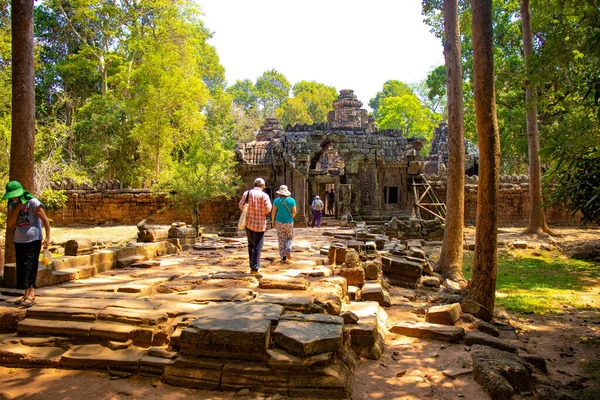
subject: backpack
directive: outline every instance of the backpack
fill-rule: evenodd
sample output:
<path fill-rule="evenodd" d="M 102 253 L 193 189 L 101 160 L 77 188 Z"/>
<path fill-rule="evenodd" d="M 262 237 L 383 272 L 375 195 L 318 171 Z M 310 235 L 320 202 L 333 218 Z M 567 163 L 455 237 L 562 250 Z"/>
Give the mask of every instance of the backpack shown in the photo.
<path fill-rule="evenodd" d="M 317 199 L 318 200 L 314 200 L 314 209 L 318 211 L 322 210 L 324 205 L 323 206 L 323 202 L 321 200 Z"/>

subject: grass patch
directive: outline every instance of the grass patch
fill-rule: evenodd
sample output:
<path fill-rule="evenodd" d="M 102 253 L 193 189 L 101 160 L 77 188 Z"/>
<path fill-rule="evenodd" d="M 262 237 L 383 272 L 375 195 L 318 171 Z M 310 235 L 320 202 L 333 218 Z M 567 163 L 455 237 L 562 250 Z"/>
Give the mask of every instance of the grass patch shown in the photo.
<path fill-rule="evenodd" d="M 551 258 L 544 255 L 537 256 L 524 252 L 500 255 L 498 259 L 498 266 L 496 292 L 496 304 L 514 312 L 542 314 L 548 312 L 559 312 L 566 307 L 573 307 L 581 309 L 598 309 L 599 305 L 580 293 L 599 283 L 598 274 L 598 265 L 587 261 L 569 259 L 563 256 L 557 255 Z M 472 274 L 471 258 L 466 256 L 464 260 L 464 273 L 468 280 Z"/>

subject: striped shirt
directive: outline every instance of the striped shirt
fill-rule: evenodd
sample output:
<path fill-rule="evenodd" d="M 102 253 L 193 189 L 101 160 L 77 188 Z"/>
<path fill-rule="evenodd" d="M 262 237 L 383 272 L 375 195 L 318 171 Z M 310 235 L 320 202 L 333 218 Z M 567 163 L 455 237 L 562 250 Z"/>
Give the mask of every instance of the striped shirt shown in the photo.
<path fill-rule="evenodd" d="M 245 192 L 244 193 L 239 203 L 239 207 L 241 210 L 246 202 L 246 195 L 248 195 L 247 203 L 249 203 L 249 207 L 247 213 L 245 227 L 255 232 L 264 232 L 266 229 L 266 215 L 272 210 L 272 205 L 269 197 L 260 187 L 256 187 Z"/>

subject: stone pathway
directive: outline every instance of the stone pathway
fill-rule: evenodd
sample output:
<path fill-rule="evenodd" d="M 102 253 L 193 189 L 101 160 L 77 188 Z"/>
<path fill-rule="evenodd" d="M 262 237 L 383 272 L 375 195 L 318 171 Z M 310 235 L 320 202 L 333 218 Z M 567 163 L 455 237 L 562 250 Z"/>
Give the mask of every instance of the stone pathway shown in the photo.
<path fill-rule="evenodd" d="M 491 393 L 499 387 L 502 393 L 532 391 L 536 385 L 530 379 L 535 368 L 517 355 L 527 352 L 508 325 L 500 329 L 470 314 L 463 314 L 459 289 L 434 274 L 422 241 L 383 241 L 381 235 L 341 228 L 296 229 L 292 263 L 277 263 L 277 241 L 273 230 L 266 233 L 261 275 L 250 275 L 244 238 L 206 237 L 189 251 L 173 254 L 165 252 L 149 261 L 132 250 L 122 252 L 129 262 L 85 278 L 39 288 L 36 292 L 36 305 L 26 310 L 14 304 L 21 292 L 0 287 L 0 364 L 4 366 L 100 370 L 123 376 L 137 374 L 153 376 L 168 384 L 206 390 L 249 391 L 293 397 L 348 398 L 355 389 L 355 396 L 390 398 L 406 394 L 401 387 L 421 387 L 427 379 L 420 370 L 401 370 L 401 361 L 417 357 L 418 340 L 436 340 L 442 346 L 471 346 L 477 349 L 477 357 L 440 374 L 438 381 L 468 376 L 486 382 L 495 370 L 506 367 L 490 349 L 511 354 L 505 359 L 525 376 L 525 383 L 501 382 L 486 390 Z M 379 379 L 391 380 L 393 390 L 373 391 Z M 376 363 L 377 359 L 385 369 L 394 361 L 395 368 L 371 374 Z M 486 394 L 480 389 L 475 398 L 485 398 Z M 430 392 L 414 389 L 425 397 Z M 68 264 L 70 260 L 59 260 L 57 264 Z"/>

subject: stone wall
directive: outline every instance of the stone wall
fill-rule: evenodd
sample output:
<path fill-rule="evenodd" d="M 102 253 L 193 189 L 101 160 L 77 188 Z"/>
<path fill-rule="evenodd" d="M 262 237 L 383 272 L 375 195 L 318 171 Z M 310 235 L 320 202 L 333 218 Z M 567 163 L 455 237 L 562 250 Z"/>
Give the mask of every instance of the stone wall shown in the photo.
<path fill-rule="evenodd" d="M 528 185 L 505 187 L 500 186 L 499 197 L 498 220 L 500 226 L 507 226 L 526 225 L 529 219 L 530 206 Z M 573 225 L 578 224 L 581 218 L 579 214 L 572 218 L 570 213 L 561 206 L 552 206 L 545 209 L 546 220 L 549 224 L 562 225 Z M 467 184 L 465 188 L 465 223 L 475 225 L 476 221 L 477 203 L 477 186 Z M 445 185 L 441 186 L 434 186 L 437 195 L 443 201 L 445 201 L 446 192 Z"/>
<path fill-rule="evenodd" d="M 153 192 L 148 189 L 121 189 L 119 190 L 66 190 L 68 200 L 65 209 L 55 212 L 49 211 L 48 215 L 53 224 L 63 225 L 72 224 L 80 224 L 95 225 L 108 223 L 121 224 L 137 224 L 140 220 L 145 219 L 150 223 L 157 224 L 170 224 L 175 221 L 184 221 L 191 224 L 191 217 L 189 212 L 174 207 L 167 197 L 167 193 L 159 193 Z M 200 223 L 222 225 L 236 220 L 238 213 L 236 200 L 222 200 L 210 202 L 202 206 L 200 210 Z"/>
<path fill-rule="evenodd" d="M 87 190 L 67 190 L 68 200 L 65 209 L 57 212 L 47 212 L 53 224 L 63 225 L 70 224 L 82 224 L 95 225 L 108 223 L 121 224 L 137 224 L 142 218 L 153 224 L 170 224 L 175 221 L 184 221 L 191 224 L 190 214 L 172 206 L 164 193 L 156 193 L 146 189 L 122 189 L 118 190 L 91 191 Z M 499 224 L 505 226 L 525 224 L 528 220 L 529 208 L 528 185 L 503 184 L 499 193 Z M 235 199 L 225 199 L 208 203 L 200 208 L 200 223 L 204 225 L 214 224 L 219 225 L 234 223 L 239 216 L 237 196 Z M 476 224 L 477 185 L 467 184 L 465 191 L 465 223 Z M 573 219 L 563 207 L 555 206 L 545 209 L 548 223 L 561 225 L 578 223 L 580 218 L 577 216 Z M 438 182 L 431 182 L 440 199 L 445 199 L 445 185 Z"/>

